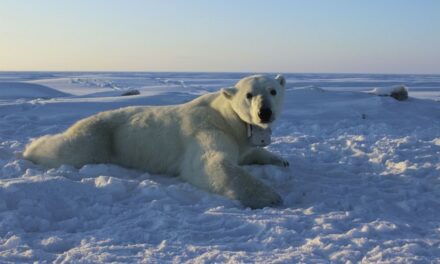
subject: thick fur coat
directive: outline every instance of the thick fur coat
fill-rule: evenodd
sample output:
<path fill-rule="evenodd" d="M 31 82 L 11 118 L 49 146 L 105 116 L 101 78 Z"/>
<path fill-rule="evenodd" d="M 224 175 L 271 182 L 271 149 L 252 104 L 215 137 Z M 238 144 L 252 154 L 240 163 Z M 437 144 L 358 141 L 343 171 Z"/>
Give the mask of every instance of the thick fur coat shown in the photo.
<path fill-rule="evenodd" d="M 259 75 L 243 78 L 233 87 L 223 89 L 219 92 L 204 95 L 183 105 L 155 107 L 129 107 L 100 113 L 79 121 L 61 134 L 43 136 L 30 143 L 23 154 L 25 158 L 48 167 L 57 167 L 63 164 L 67 164 L 78 167 L 91 163 L 112 163 L 153 173 L 174 175 L 202 189 L 241 201 L 246 206 L 257 208 L 281 204 L 281 197 L 273 190 L 247 173 L 240 165 L 247 164 L 271 164 L 287 166 L 288 162 L 260 147 L 256 147 L 249 142 L 248 125 L 257 126 L 264 129 L 270 127 L 272 123 L 280 114 L 284 95 L 285 78 L 279 75 L 275 78 Z"/>

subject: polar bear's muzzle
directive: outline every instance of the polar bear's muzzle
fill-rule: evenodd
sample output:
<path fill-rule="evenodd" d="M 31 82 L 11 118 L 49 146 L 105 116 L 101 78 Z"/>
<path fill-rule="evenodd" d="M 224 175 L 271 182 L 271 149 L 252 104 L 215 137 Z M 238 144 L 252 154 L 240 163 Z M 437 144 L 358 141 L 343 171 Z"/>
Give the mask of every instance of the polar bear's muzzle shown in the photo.
<path fill-rule="evenodd" d="M 275 114 L 272 110 L 272 106 L 270 102 L 261 95 L 257 95 L 259 96 L 255 96 L 255 98 L 252 104 L 253 111 L 253 118 L 255 125 L 266 125 L 273 122 L 275 119 Z"/>
<path fill-rule="evenodd" d="M 271 109 L 267 107 L 261 107 L 258 113 L 258 117 L 260 118 L 261 123 L 269 123 L 273 121 L 273 114 Z"/>

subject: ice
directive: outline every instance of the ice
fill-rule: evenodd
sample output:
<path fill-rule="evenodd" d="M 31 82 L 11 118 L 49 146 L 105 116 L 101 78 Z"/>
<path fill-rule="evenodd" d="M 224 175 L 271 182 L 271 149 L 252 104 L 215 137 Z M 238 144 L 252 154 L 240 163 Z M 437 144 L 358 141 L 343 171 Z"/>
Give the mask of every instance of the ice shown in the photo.
<path fill-rule="evenodd" d="M 283 196 L 284 204 L 280 207 L 251 210 L 232 200 L 205 192 L 176 178 L 165 175 L 155 175 L 110 164 L 90 164 L 78 169 L 66 165 L 53 169 L 47 169 L 22 159 L 20 154 L 31 138 L 62 131 L 79 119 L 101 111 L 132 105 L 163 105 L 187 102 L 199 95 L 232 85 L 247 73 L 0 73 L 0 263 L 137 263 L 198 263 L 332 263 L 382 262 L 387 263 L 436 263 L 440 257 L 440 110 L 440 76 L 424 75 L 288 74 L 284 112 L 273 129 L 273 143 L 267 148 L 285 157 L 291 165 L 288 169 L 271 166 L 244 166 L 250 173 L 270 185 Z M 367 93 L 375 86 L 384 90 L 402 85 L 410 88 L 409 99 L 404 102 Z M 119 96 L 130 89 L 139 90 L 139 95 Z"/>
<path fill-rule="evenodd" d="M 390 87 L 385 87 L 375 88 L 369 93 L 374 94 L 381 96 L 390 96 L 400 101 L 407 100 L 408 98 L 408 89 L 406 86 L 402 85 L 398 86 Z"/>
<path fill-rule="evenodd" d="M 45 98 L 45 99 L 57 97 L 69 96 L 69 94 L 62 92 L 58 90 L 47 87 L 43 85 L 30 83 L 20 82 L 0 82 L 0 100 L 9 99 L 22 99 L 41 98 Z"/>
<path fill-rule="evenodd" d="M 405 86 L 395 86 L 393 87 L 386 87 L 374 88 L 371 93 L 378 95 L 386 95 L 388 96 L 395 92 L 399 92 L 404 91 L 408 92 L 408 88 Z"/>

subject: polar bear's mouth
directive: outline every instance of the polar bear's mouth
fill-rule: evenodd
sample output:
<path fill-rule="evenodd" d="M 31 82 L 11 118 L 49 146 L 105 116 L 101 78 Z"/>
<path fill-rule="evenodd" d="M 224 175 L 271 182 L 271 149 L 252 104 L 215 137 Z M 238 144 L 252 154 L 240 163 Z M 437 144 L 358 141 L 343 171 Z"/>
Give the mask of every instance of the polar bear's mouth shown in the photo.
<path fill-rule="evenodd" d="M 261 128 L 264 129 L 270 128 L 272 124 L 272 122 L 275 120 L 270 120 L 272 121 L 264 122 L 256 122 L 251 125 L 256 126 Z"/>
<path fill-rule="evenodd" d="M 269 124 L 273 122 L 275 120 L 271 119 L 269 120 L 261 120 L 260 123 L 265 124 Z"/>

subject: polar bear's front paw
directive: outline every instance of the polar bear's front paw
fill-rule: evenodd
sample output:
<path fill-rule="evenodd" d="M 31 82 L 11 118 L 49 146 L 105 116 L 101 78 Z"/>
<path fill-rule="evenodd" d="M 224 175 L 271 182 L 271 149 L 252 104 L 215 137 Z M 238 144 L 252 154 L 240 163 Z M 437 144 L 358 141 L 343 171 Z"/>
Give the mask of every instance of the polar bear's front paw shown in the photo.
<path fill-rule="evenodd" d="M 260 190 L 256 190 L 242 198 L 241 201 L 243 205 L 249 207 L 253 209 L 257 209 L 267 207 L 271 207 L 280 205 L 284 202 L 283 201 L 280 195 L 268 187 L 264 186 L 264 191 Z"/>
<path fill-rule="evenodd" d="M 285 159 L 281 157 L 276 157 L 276 161 L 274 162 L 274 166 L 275 165 L 283 167 L 289 167 L 290 165 L 289 161 L 288 161 Z"/>
<path fill-rule="evenodd" d="M 244 205 L 249 207 L 253 209 L 257 209 L 267 207 L 271 207 L 281 205 L 283 201 L 282 200 L 281 196 L 276 193 L 272 191 L 273 192 L 269 192 L 262 194 L 255 194 L 255 196 L 248 200 L 244 201 L 243 202 Z"/>

